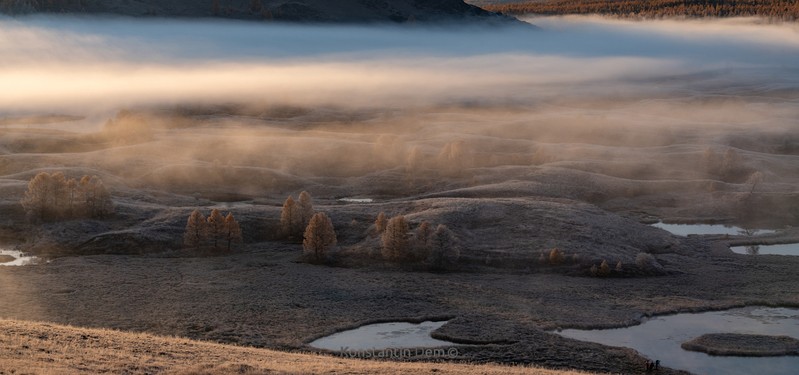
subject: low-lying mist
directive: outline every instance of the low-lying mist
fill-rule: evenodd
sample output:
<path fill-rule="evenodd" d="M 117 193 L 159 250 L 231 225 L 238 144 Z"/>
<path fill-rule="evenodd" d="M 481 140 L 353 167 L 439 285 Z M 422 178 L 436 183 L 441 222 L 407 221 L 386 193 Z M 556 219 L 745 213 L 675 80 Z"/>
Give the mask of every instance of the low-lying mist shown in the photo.
<path fill-rule="evenodd" d="M 655 97 L 752 85 L 773 89 L 794 89 L 799 79 L 799 33 L 793 24 L 760 24 L 755 20 L 634 22 L 582 17 L 536 18 L 528 20 L 543 27 L 542 31 L 520 27 L 441 27 L 319 26 L 236 22 L 35 17 L 0 19 L 0 113 L 61 112 L 82 115 L 124 107 L 191 103 L 250 102 L 275 105 L 395 108 L 460 104 L 527 105 L 536 101 L 568 98 Z"/>
<path fill-rule="evenodd" d="M 584 17 L 538 18 L 529 20 L 542 28 L 325 26 L 231 22 L 37 17 L 0 20 L 0 131 L 0 173 L 10 196 L 22 195 L 26 182 L 40 170 L 63 170 L 68 176 L 99 175 L 117 196 L 193 206 L 197 197 L 219 200 L 278 199 L 305 189 L 320 197 L 425 197 L 439 195 L 476 197 L 542 196 L 575 199 L 624 210 L 644 203 L 687 216 L 682 207 L 725 215 L 736 209 L 734 202 L 753 189 L 746 181 L 765 179 L 756 189 L 770 193 L 763 201 L 747 200 L 772 217 L 779 208 L 787 215 L 797 203 L 795 167 L 799 153 L 799 34 L 792 24 L 762 24 L 758 19 L 636 22 Z M 178 194 L 144 197 L 140 189 Z"/>

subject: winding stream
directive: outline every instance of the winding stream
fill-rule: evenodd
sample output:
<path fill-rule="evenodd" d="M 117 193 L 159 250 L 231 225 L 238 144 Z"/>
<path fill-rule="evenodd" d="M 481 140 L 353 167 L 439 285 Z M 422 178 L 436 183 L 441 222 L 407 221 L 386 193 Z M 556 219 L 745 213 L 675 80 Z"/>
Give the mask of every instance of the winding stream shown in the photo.
<path fill-rule="evenodd" d="M 590 341 L 612 346 L 633 348 L 651 360 L 660 360 L 663 366 L 689 371 L 697 374 L 780 375 L 795 375 L 799 366 L 799 356 L 765 357 L 718 357 L 696 352 L 683 350 L 680 345 L 684 342 L 707 333 L 736 333 L 770 335 L 786 335 L 799 339 L 799 309 L 787 308 L 746 307 L 727 310 L 701 313 L 688 313 L 665 316 L 653 317 L 636 326 L 615 329 L 593 330 L 583 330 L 569 329 L 557 332 L 563 336 L 584 341 Z"/>

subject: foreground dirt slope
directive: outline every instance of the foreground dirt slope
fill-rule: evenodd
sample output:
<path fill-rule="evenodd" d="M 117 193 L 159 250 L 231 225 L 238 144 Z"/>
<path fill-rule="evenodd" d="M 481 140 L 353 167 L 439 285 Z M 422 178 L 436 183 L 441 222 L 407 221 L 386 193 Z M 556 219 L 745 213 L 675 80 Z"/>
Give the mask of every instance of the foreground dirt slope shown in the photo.
<path fill-rule="evenodd" d="M 287 353 L 263 349 L 248 348 L 175 338 L 160 337 L 147 334 L 137 334 L 108 330 L 76 328 L 51 324 L 6 320 L 0 320 L 0 373 L 72 374 L 77 373 L 151 373 L 215 374 L 302 373 L 392 374 L 411 373 L 462 374 L 513 374 L 576 375 L 589 373 L 570 371 L 557 371 L 526 367 L 429 363 L 401 363 L 357 360 L 315 355 Z"/>

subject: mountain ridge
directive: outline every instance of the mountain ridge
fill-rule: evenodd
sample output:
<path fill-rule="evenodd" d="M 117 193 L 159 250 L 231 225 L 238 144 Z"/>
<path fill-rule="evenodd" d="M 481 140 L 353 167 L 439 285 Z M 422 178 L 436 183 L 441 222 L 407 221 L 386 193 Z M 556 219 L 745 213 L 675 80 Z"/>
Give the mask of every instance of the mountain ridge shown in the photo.
<path fill-rule="evenodd" d="M 341 0 L 333 2 L 325 0 L 205 0 L 201 1 L 183 0 L 39 0 L 0 0 L 0 12 L 13 15 L 44 13 L 75 14 L 102 14 L 141 17 L 220 18 L 266 21 L 292 22 L 339 23 L 424 23 L 446 21 L 468 21 L 498 23 L 514 22 L 514 18 L 487 11 L 476 6 L 468 4 L 461 0 Z"/>

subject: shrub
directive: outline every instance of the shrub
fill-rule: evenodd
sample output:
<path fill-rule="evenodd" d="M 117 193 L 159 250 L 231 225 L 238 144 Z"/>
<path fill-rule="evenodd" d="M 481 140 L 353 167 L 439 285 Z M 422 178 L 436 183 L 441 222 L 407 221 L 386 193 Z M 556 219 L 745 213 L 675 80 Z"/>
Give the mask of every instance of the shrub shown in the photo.
<path fill-rule="evenodd" d="M 650 255 L 652 254 L 642 252 L 637 254 L 635 262 L 636 262 L 636 265 L 639 269 L 648 270 L 660 268 L 660 266 L 654 256 Z"/>
<path fill-rule="evenodd" d="M 611 274 L 611 270 L 609 265 L 606 260 L 603 260 L 598 270 L 598 276 L 603 277 L 609 276 Z"/>
<path fill-rule="evenodd" d="M 437 270 L 452 269 L 456 266 L 460 256 L 460 252 L 458 248 L 457 238 L 451 230 L 446 226 L 440 223 L 437 227 L 431 238 L 431 249 L 430 256 L 428 261 L 432 269 Z"/>
<path fill-rule="evenodd" d="M 564 257 L 561 251 L 557 248 L 553 248 L 549 253 L 548 260 L 549 258 L 549 263 L 552 265 L 558 265 L 562 263 L 564 258 Z"/>

